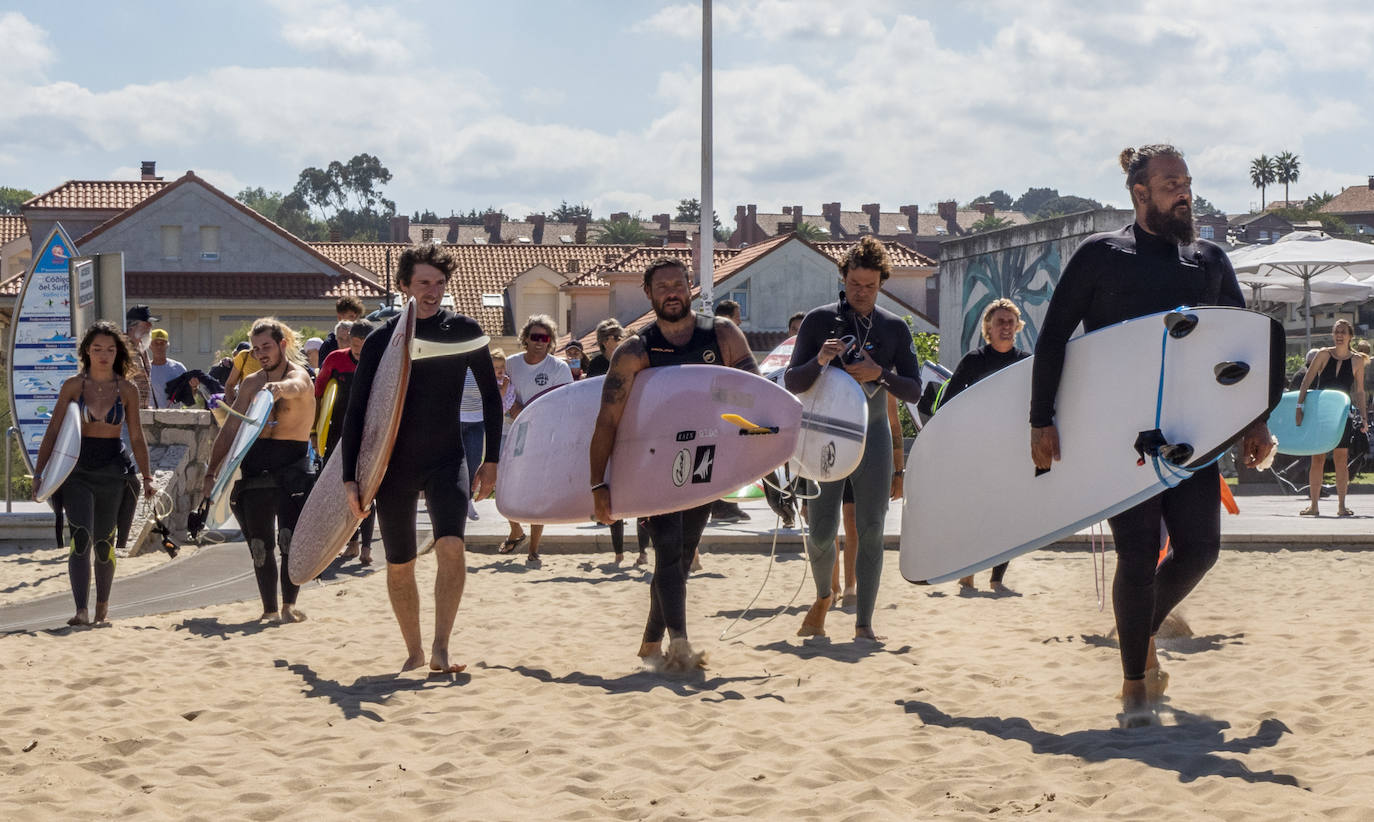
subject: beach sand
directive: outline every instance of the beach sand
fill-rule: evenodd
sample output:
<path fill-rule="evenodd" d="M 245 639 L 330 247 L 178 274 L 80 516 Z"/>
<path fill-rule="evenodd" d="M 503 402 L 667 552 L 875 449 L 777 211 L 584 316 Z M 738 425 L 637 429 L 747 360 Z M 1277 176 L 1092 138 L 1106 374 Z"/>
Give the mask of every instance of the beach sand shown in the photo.
<path fill-rule="evenodd" d="M 1110 610 L 1099 611 L 1088 552 L 1046 551 L 1015 560 L 1007 578 L 1016 596 L 959 596 L 956 586 L 916 587 L 903 582 L 890 551 L 875 626 L 889 641 L 882 647 L 852 643 L 852 615 L 831 611 L 828 641 L 793 638 L 812 587 L 768 625 L 802 580 L 804 564 L 795 554 L 777 561 L 758 607 L 732 629 L 753 631 L 727 642 L 717 638 L 759 589 L 770 560 L 761 554 L 709 554 L 689 585 L 689 623 L 694 643 L 711 652 L 709 671 L 682 680 L 642 671 L 635 657 L 649 595 L 642 572 L 603 566 L 609 555 L 548 555 L 541 570 L 528 570 L 520 560 L 473 553 L 453 648 L 468 670 L 459 676 L 393 675 L 404 654 L 380 574 L 303 591 L 304 625 L 260 625 L 256 601 L 1 639 L 0 818 L 259 819 L 401 818 L 564 819 L 986 819 L 1041 814 L 1073 819 L 1368 820 L 1374 803 L 1373 665 L 1366 596 L 1372 580 L 1368 553 L 1317 550 L 1228 551 L 1183 608 L 1195 636 L 1162 642 L 1163 665 L 1173 676 L 1160 728 L 1117 729 L 1119 670 Z M 418 560 L 428 643 L 434 557 Z"/>

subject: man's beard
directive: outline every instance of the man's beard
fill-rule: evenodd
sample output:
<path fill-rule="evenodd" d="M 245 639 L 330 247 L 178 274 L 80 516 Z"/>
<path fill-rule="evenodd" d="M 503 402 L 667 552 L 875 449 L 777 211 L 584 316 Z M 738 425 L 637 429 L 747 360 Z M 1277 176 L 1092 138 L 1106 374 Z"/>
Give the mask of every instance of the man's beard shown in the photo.
<path fill-rule="evenodd" d="M 1176 216 L 1176 210 L 1165 212 L 1160 210 L 1151 199 L 1147 204 L 1145 219 L 1145 226 L 1152 232 L 1164 239 L 1179 245 L 1188 245 L 1194 241 L 1196 234 L 1191 208 L 1187 207 L 1187 217 Z"/>
<path fill-rule="evenodd" d="M 679 308 L 675 313 L 670 313 L 664 308 L 663 304 L 655 302 L 652 306 L 654 312 L 657 319 L 667 322 L 672 322 L 679 321 L 687 317 L 690 312 L 690 306 L 685 302 L 678 302 Z"/>

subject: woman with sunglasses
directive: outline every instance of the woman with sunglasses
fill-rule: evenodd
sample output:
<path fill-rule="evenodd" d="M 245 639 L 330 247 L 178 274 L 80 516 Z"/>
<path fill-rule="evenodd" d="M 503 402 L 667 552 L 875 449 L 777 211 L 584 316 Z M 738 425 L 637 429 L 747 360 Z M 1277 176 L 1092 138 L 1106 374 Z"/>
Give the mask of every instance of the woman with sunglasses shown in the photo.
<path fill-rule="evenodd" d="M 514 420 L 528 404 L 538 396 L 560 386 L 573 382 L 572 373 L 566 361 L 550 355 L 556 331 L 556 324 L 550 316 L 540 314 L 530 316 L 520 334 L 520 341 L 526 352 L 507 361 L 507 373 L 515 390 L 516 400 L 508 414 Z M 542 537 L 543 526 L 531 524 L 529 533 L 530 541 L 527 565 L 539 564 L 538 546 Z M 511 522 L 512 537 L 503 542 L 498 550 L 504 554 L 512 553 L 526 537 L 519 523 Z"/>

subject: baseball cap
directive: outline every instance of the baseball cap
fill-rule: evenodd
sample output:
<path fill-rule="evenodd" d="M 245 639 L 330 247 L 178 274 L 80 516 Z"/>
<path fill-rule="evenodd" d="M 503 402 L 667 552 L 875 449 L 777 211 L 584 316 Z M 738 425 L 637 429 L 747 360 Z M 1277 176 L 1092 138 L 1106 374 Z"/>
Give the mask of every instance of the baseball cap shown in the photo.
<path fill-rule="evenodd" d="M 135 305 L 126 310 L 126 322 L 142 321 L 151 323 L 159 321 L 159 318 L 152 316 L 148 305 Z"/>
<path fill-rule="evenodd" d="M 154 340 L 158 340 L 169 341 L 168 333 L 163 329 L 158 328 L 151 331 L 150 338 Z"/>
<path fill-rule="evenodd" d="M 306 340 L 304 347 L 305 351 L 317 350 L 321 348 L 323 343 L 322 339 L 318 337 L 311 337 Z"/>

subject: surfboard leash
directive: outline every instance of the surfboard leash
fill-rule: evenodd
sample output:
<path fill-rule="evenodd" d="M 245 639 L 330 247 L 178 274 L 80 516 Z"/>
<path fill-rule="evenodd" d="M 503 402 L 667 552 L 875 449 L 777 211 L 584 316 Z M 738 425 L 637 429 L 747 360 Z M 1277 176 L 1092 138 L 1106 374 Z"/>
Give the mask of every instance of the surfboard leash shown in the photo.
<path fill-rule="evenodd" d="M 1214 464 L 1221 458 L 1224 450 L 1205 463 L 1194 467 L 1181 466 L 1166 458 L 1161 462 L 1161 456 L 1168 449 L 1187 448 L 1185 459 L 1192 454 L 1191 446 L 1169 443 L 1164 439 L 1160 425 L 1162 418 L 1162 407 L 1167 359 L 1168 340 L 1177 335 L 1167 325 L 1161 339 L 1161 356 L 1156 400 L 1155 427 L 1151 432 L 1142 432 L 1138 435 L 1135 448 L 1140 456 L 1137 465 L 1143 465 L 1147 455 L 1160 482 L 1166 488 L 1173 488 L 1196 473 Z M 1184 310 L 1181 306 L 1176 313 Z"/>

